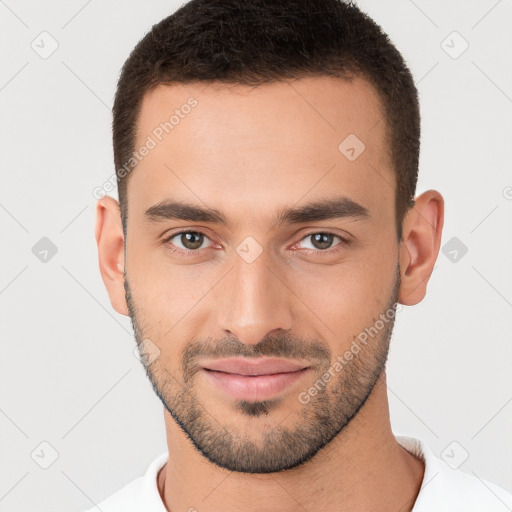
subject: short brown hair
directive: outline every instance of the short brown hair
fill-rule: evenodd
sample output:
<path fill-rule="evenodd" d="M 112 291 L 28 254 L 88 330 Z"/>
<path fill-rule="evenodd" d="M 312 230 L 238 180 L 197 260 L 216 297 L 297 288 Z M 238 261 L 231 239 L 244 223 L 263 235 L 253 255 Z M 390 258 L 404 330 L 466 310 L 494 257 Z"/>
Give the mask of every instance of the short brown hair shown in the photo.
<path fill-rule="evenodd" d="M 402 218 L 413 205 L 417 180 L 420 142 L 420 117 L 417 91 L 411 74 L 402 56 L 379 26 L 351 2 L 337 0 L 191 0 L 171 15 L 153 26 L 133 50 L 123 66 L 117 87 L 113 109 L 113 147 L 123 228 L 126 238 L 128 173 L 126 165 L 135 150 L 136 125 L 144 94 L 161 84 L 213 81 L 254 86 L 281 80 L 324 75 L 348 79 L 360 75 L 372 84 L 381 99 L 387 122 L 387 141 L 396 177 L 395 207 L 398 239 L 402 239 Z"/>

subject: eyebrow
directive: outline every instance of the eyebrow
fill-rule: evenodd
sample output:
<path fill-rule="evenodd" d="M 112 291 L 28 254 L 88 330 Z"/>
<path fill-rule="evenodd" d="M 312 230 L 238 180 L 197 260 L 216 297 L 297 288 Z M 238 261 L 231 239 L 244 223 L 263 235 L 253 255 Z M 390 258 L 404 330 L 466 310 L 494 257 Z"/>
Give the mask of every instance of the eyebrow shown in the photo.
<path fill-rule="evenodd" d="M 368 209 L 362 205 L 344 196 L 311 202 L 296 208 L 289 208 L 279 212 L 273 223 L 277 226 L 343 218 L 349 218 L 362 219 L 370 217 Z M 222 213 L 214 208 L 202 207 L 178 201 L 164 200 L 148 208 L 145 212 L 145 220 L 154 223 L 167 220 L 180 220 L 192 222 L 203 222 L 230 226 L 227 217 Z"/>

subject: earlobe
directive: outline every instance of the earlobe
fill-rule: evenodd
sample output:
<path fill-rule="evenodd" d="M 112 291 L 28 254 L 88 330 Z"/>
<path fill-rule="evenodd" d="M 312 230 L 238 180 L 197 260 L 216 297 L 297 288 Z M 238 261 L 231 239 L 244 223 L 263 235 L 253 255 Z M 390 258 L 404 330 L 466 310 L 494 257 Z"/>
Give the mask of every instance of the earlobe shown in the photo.
<path fill-rule="evenodd" d="M 96 209 L 96 216 L 95 237 L 97 242 L 100 272 L 110 298 L 111 304 L 118 313 L 128 316 L 128 310 L 125 297 L 124 282 L 124 236 L 119 205 L 118 201 L 109 196 L 105 196 L 97 202 Z"/>
<path fill-rule="evenodd" d="M 439 251 L 444 220 L 444 200 L 440 193 L 434 190 L 428 190 L 416 198 L 415 205 L 406 215 L 403 225 L 403 239 L 401 243 L 400 252 L 401 284 L 398 302 L 405 305 L 414 305 L 420 302 L 425 296 L 428 282 L 432 273 Z"/>

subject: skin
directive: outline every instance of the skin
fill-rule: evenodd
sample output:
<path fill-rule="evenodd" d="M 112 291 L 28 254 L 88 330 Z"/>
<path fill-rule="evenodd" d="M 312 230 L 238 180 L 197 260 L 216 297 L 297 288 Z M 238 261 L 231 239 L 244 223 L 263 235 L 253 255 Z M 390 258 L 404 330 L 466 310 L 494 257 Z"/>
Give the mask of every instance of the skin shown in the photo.
<path fill-rule="evenodd" d="M 392 329 L 392 321 L 330 380 L 326 387 L 305 405 L 298 400 L 299 392 L 307 391 L 336 359 L 350 349 L 352 341 L 393 304 L 415 305 L 423 299 L 439 251 L 444 215 L 444 198 L 431 189 L 416 197 L 416 205 L 404 218 L 402 242 L 397 241 L 395 221 L 395 179 L 387 148 L 382 106 L 372 86 L 360 78 L 350 82 L 328 77 L 308 77 L 291 83 L 281 82 L 253 88 L 209 83 L 160 86 L 145 95 L 139 119 L 136 147 L 141 147 L 149 134 L 192 96 L 199 104 L 137 165 L 129 180 L 127 237 L 124 241 L 118 201 L 106 196 L 98 201 L 96 230 L 101 274 L 116 312 L 131 316 L 138 343 L 147 338 L 161 353 L 145 370 L 163 404 L 170 458 L 156 480 L 167 510 L 294 512 L 298 509 L 336 511 L 411 511 L 423 479 L 424 465 L 397 443 L 391 430 L 384 365 Z M 279 357 L 284 348 L 312 363 L 312 370 L 268 404 L 240 403 L 209 384 L 190 358 L 192 346 L 204 355 L 235 355 L 256 355 L 258 349 Z M 368 217 L 348 217 L 277 226 L 273 221 L 279 211 L 341 194 L 366 207 Z M 148 222 L 143 215 L 148 208 L 168 198 L 215 209 L 227 216 L 229 224 L 172 220 Z M 178 257 L 165 239 L 185 227 L 206 234 L 203 245 L 192 255 Z M 305 447 L 292 435 L 309 426 L 312 437 L 331 434 L 306 461 L 300 461 L 299 451 Z M 349 161 L 337 147 L 350 134 L 355 134 L 367 147 L 355 161 Z M 263 250 L 255 260 L 248 264 L 235 249 L 250 235 Z M 315 248 L 310 235 L 327 232 L 336 235 L 328 249 Z M 271 462 L 288 470 L 247 473 L 251 465 Z M 297 442 L 286 450 L 277 449 L 285 431 Z M 171 240 L 176 248 L 187 251 L 179 235 Z M 225 435 L 232 435 L 227 452 L 221 442 Z M 339 245 L 338 236 L 350 238 L 349 245 Z M 220 343 L 227 339 L 237 343 L 230 349 Z M 192 432 L 199 423 L 206 431 Z M 235 462 L 247 466 L 231 470 Z M 185 423 L 180 426 L 171 412 Z M 268 446 L 271 432 L 275 444 Z"/>

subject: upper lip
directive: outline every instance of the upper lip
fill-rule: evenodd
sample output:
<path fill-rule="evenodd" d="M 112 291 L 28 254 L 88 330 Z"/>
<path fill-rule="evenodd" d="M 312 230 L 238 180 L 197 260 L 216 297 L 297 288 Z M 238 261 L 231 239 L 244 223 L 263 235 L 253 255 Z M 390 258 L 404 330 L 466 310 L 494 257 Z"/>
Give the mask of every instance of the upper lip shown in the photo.
<path fill-rule="evenodd" d="M 211 361 L 200 365 L 205 369 L 218 371 L 227 373 L 251 376 L 266 375 L 280 373 L 285 373 L 294 372 L 309 367 L 309 365 L 282 359 L 262 357 L 255 358 L 231 358 Z"/>

